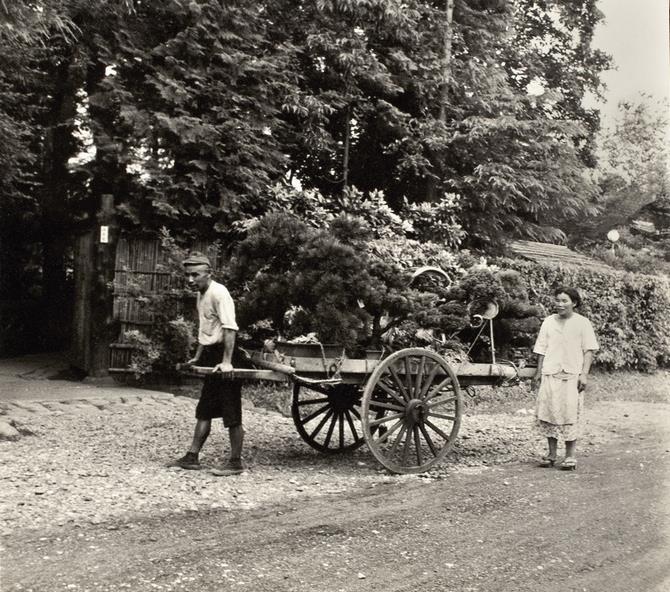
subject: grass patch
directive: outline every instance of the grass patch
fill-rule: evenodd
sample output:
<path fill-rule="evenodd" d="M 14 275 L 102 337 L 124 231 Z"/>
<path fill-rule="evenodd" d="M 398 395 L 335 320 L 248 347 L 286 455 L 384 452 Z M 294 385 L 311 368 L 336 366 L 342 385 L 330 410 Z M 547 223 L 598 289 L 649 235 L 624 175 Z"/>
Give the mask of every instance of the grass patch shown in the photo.
<path fill-rule="evenodd" d="M 634 401 L 654 403 L 670 403 L 670 372 L 664 370 L 651 374 L 628 372 L 614 372 L 610 373 L 602 372 L 594 373 L 593 379 L 589 389 L 588 396 L 592 399 L 598 401 Z"/>
<path fill-rule="evenodd" d="M 247 383 L 243 389 L 243 397 L 251 401 L 255 406 L 277 411 L 287 417 L 291 415 L 292 393 L 293 386 L 284 382 L 281 383 L 258 381 Z"/>
<path fill-rule="evenodd" d="M 660 371 L 654 374 L 647 374 L 635 372 L 609 372 L 595 371 L 590 375 L 589 385 L 586 394 L 586 404 L 605 401 L 630 401 L 654 403 L 670 403 L 670 371 Z M 487 413 L 513 413 L 521 408 L 534 409 L 536 394 L 530 390 L 530 382 L 526 382 L 508 387 L 479 387 L 475 389 L 476 394 L 473 398 L 465 394 L 467 408 L 472 412 Z"/>

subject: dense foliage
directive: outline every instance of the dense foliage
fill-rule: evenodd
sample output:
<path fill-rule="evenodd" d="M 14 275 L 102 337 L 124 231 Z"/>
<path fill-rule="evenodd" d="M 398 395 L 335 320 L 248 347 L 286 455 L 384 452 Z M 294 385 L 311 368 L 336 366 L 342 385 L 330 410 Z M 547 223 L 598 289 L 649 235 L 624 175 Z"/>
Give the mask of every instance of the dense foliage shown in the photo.
<path fill-rule="evenodd" d="M 543 265 L 511 259 L 496 259 L 493 266 L 465 251 L 452 255 L 435 243 L 375 238 L 373 228 L 363 219 L 343 212 L 318 227 L 304 222 L 292 214 L 275 212 L 258 219 L 248 230 L 247 237 L 236 247 L 229 265 L 214 275 L 233 291 L 242 330 L 239 338 L 259 343 L 268 338 L 294 339 L 343 345 L 350 356 L 362 356 L 365 349 L 395 349 L 417 345 L 433 348 L 454 360 L 491 361 L 491 346 L 487 325 L 478 323 L 476 315 L 483 314 L 493 300 L 499 307 L 492 326 L 497 360 L 532 361 L 532 348 L 542 319 L 553 311 L 553 288 L 559 285 L 576 286 L 585 301 L 579 311 L 592 321 L 600 344 L 595 363 L 610 369 L 635 369 L 649 372 L 670 364 L 670 283 L 661 277 L 612 271 Z M 193 344 L 193 300 L 178 286 L 184 252 L 165 234 L 162 243 L 170 255 L 170 270 L 175 281 L 173 290 L 155 296 L 138 290 L 136 294 L 155 315 L 157 322 L 147 334 L 129 333 L 124 340 L 136 347 L 132 368 L 138 375 L 156 371 L 165 374 L 186 357 Z M 427 263 L 444 267 L 452 278 L 451 282 L 412 281 L 412 270 Z"/>
<path fill-rule="evenodd" d="M 508 232 L 540 238 L 559 237 L 566 222 L 587 212 L 591 190 L 581 171 L 590 163 L 589 148 L 598 114 L 584 111 L 579 101 L 586 91 L 599 91 L 598 76 L 608 61 L 591 47 L 592 33 L 601 16 L 592 1 L 580 2 L 578 8 L 564 2 L 455 0 L 452 14 L 431 2 L 375 0 L 278 2 L 193 0 L 159 2 L 50 0 L 42 13 L 26 0 L 2 4 L 2 14 L 15 28 L 0 28 L 0 42 L 19 50 L 2 71 L 3 102 L 0 108 L 0 127 L 4 135 L 0 201 L 8 212 L 21 194 L 31 197 L 39 218 L 43 205 L 61 218 L 64 238 L 72 235 L 71 220 L 92 224 L 101 194 L 113 193 L 119 219 L 127 228 L 157 229 L 164 224 L 176 231 L 226 236 L 232 224 L 267 212 L 268 188 L 286 175 L 332 200 L 354 185 L 366 194 L 381 190 L 387 203 L 396 213 L 407 203 L 438 202 L 449 193 L 455 198 L 453 214 L 467 231 L 466 242 L 475 245 L 495 244 Z M 32 190 L 16 186 L 18 176 L 33 179 Z M 36 108 L 48 116 L 38 120 L 25 120 Z M 450 34 L 449 51 L 445 53 L 445 30 Z M 87 154 L 71 159 L 83 146 Z"/>
<path fill-rule="evenodd" d="M 641 95 L 636 101 L 620 102 L 616 120 L 599 134 L 602 156 L 595 172 L 600 194 L 598 199 L 601 211 L 595 218 L 578 224 L 573 239 L 585 250 L 614 267 L 631 271 L 645 270 L 651 273 L 670 273 L 670 249 L 670 147 L 668 140 L 670 125 L 668 101 L 653 101 L 651 96 Z M 614 248 L 605 238 L 611 229 L 617 229 L 621 238 Z M 636 229 L 637 220 L 647 224 L 647 228 Z"/>
<path fill-rule="evenodd" d="M 527 282 L 536 299 L 547 311 L 551 310 L 552 289 L 558 285 L 569 285 L 578 289 L 584 301 L 579 312 L 591 320 L 599 340 L 600 348 L 595 357 L 597 363 L 609 369 L 634 369 L 653 372 L 658 366 L 670 367 L 670 285 L 667 278 L 616 271 L 611 272 L 574 267 L 544 266 L 528 262 L 504 259 L 495 263 L 519 271 Z"/>
<path fill-rule="evenodd" d="M 514 349 L 529 347 L 539 326 L 542 309 L 530 303 L 526 285 L 518 273 L 490 268 L 466 255 L 458 258 L 445 252 L 437 244 L 375 239 L 369 225 L 363 219 L 342 214 L 322 228 L 313 228 L 288 213 L 273 213 L 259 220 L 235 250 L 227 280 L 237 299 L 241 324 L 251 337 L 290 339 L 312 335 L 316 342 L 343 344 L 350 355 L 359 355 L 364 348 L 398 348 L 420 343 L 441 351 L 454 350 L 463 353 L 480 332 L 472 325 L 475 315 L 482 314 L 493 300 L 499 305 L 500 313 L 495 323 L 496 350 L 507 357 L 514 357 Z M 452 277 L 452 282 L 412 277 L 417 265 L 442 265 Z M 490 345 L 487 332 L 470 351 L 474 358 L 490 359 Z"/>

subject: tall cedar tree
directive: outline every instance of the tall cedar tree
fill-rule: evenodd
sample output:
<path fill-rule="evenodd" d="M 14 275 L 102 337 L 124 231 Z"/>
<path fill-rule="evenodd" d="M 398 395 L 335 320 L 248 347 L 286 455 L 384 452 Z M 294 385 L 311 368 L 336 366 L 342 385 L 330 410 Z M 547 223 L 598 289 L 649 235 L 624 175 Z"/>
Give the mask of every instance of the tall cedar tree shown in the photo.
<path fill-rule="evenodd" d="M 383 189 L 391 205 L 398 207 L 404 197 L 416 202 L 427 199 L 436 185 L 438 196 L 450 191 L 461 196 L 461 218 L 471 246 L 490 247 L 502 243 L 506 236 L 524 236 L 541 240 L 562 240 L 572 221 L 593 212 L 594 188 L 583 173 L 592 160 L 590 149 L 598 115 L 581 108 L 581 99 L 587 90 L 598 91 L 598 75 L 607 65 L 607 59 L 590 48 L 594 26 L 601 17 L 593 2 L 581 2 L 579 9 L 556 3 L 456 0 L 453 15 L 453 38 L 446 107 L 441 104 L 444 66 L 443 30 L 447 20 L 443 3 L 415 2 L 300 1 L 292 12 L 284 5 L 272 23 L 302 51 L 298 54 L 303 87 L 288 107 L 294 131 L 284 144 L 291 150 L 293 171 L 303 183 L 335 196 L 349 182 L 364 190 Z M 543 88 L 540 96 L 527 93 L 530 81 Z M 536 15 L 546 16 L 538 26 Z"/>
<path fill-rule="evenodd" d="M 281 107 L 285 98 L 297 92 L 297 75 L 290 67 L 291 45 L 270 42 L 263 5 L 247 0 L 223 3 L 214 0 L 189 3 L 169 2 L 137 4 L 135 12 L 125 18 L 100 50 L 109 68 L 95 100 L 117 110 L 109 126 L 129 179 L 128 190 L 116 207 L 128 226 L 146 230 L 166 225 L 179 234 L 213 238 L 229 232 L 232 223 L 263 211 L 261 194 L 284 174 L 288 163 L 278 139 L 282 126 Z"/>

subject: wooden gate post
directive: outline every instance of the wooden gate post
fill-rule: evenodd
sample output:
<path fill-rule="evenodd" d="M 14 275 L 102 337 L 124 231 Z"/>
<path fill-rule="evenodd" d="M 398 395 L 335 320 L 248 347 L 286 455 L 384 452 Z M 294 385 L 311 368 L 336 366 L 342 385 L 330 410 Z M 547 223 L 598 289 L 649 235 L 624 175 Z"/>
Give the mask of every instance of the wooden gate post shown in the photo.
<path fill-rule="evenodd" d="M 115 268 L 116 247 L 118 239 L 118 233 L 114 218 L 114 202 L 113 195 L 103 194 L 101 198 L 101 205 L 98 215 L 98 226 L 94 249 L 94 258 L 95 262 L 91 287 L 90 352 L 90 367 L 88 371 L 89 376 L 107 376 L 110 362 L 109 346 L 117 337 L 117 329 L 113 316 L 113 287 Z"/>
<path fill-rule="evenodd" d="M 115 270 L 115 258 L 118 235 L 118 231 L 114 221 L 113 195 L 103 195 L 101 206 L 97 219 L 98 226 L 77 239 L 75 251 L 75 295 L 70 363 L 74 367 L 91 376 L 99 377 L 107 375 L 110 361 L 109 346 L 117 337 L 117 330 L 113 315 L 113 286 Z"/>

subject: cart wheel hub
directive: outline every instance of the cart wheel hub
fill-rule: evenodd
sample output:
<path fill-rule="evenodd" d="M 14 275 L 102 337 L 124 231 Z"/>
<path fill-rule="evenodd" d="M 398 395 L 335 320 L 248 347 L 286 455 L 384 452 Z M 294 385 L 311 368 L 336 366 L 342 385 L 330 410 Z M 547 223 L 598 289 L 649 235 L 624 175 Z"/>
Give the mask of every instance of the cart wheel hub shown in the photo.
<path fill-rule="evenodd" d="M 328 390 L 328 395 L 329 403 L 335 412 L 339 413 L 347 410 L 351 410 L 356 405 L 360 404 L 360 393 L 356 385 L 343 384 L 337 385 Z"/>
<path fill-rule="evenodd" d="M 406 419 L 410 422 L 410 425 L 423 422 L 427 414 L 428 408 L 422 400 L 416 399 L 411 399 L 407 405 L 405 411 L 405 415 Z"/>

